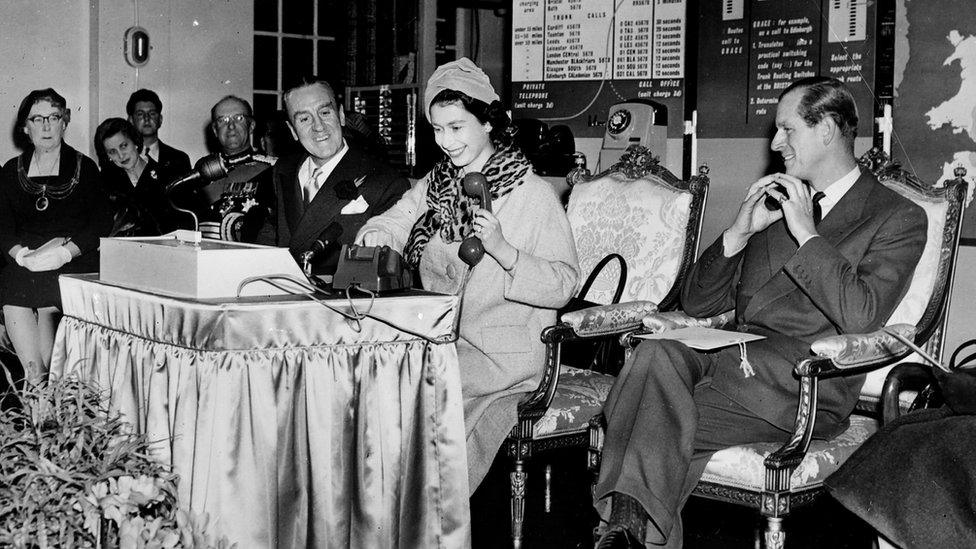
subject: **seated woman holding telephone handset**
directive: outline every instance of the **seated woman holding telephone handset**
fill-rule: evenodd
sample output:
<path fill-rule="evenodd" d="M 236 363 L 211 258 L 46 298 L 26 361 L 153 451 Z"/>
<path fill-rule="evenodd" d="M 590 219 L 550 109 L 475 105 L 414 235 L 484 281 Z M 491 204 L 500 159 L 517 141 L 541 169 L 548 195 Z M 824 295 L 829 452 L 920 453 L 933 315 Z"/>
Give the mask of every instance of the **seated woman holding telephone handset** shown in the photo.
<path fill-rule="evenodd" d="M 463 291 L 458 348 L 466 427 L 470 493 L 479 485 L 507 434 L 516 423 L 517 405 L 524 393 L 537 388 L 543 370 L 545 349 L 539 338 L 540 330 L 556 322 L 556 309 L 566 304 L 574 293 L 579 278 L 578 260 L 569 224 L 559 200 L 550 185 L 532 172 L 531 166 L 519 149 L 513 146 L 509 120 L 486 74 L 466 57 L 439 67 L 428 81 L 424 99 L 425 112 L 434 129 L 435 142 L 447 155 L 388 211 L 368 221 L 358 233 L 356 242 L 369 246 L 387 245 L 402 252 L 407 261 L 418 270 L 424 289 L 448 294 Z M 489 192 L 491 205 L 474 206 L 481 200 L 470 197 L 461 189 L 465 174 L 483 173 Z M 463 240 L 472 235 L 481 240 L 485 257 L 479 263 L 477 254 L 465 253 L 466 261 L 458 256 Z"/>

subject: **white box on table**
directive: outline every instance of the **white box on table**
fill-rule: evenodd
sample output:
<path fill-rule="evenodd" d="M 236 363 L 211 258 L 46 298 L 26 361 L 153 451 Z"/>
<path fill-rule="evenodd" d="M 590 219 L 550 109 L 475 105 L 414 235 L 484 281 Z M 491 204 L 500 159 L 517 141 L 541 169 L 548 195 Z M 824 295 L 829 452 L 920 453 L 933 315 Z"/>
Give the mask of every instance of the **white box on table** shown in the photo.
<path fill-rule="evenodd" d="M 249 277 L 284 274 L 291 275 L 303 281 L 307 280 L 287 249 L 254 244 L 206 239 L 185 240 L 172 234 L 155 237 L 125 237 L 100 239 L 100 280 L 106 282 L 140 290 L 180 297 L 201 298 L 235 298 L 241 281 Z M 279 281 L 295 291 L 288 292 L 262 281 L 256 281 L 244 287 L 240 296 L 282 295 L 289 293 L 306 293 L 299 286 Z"/>

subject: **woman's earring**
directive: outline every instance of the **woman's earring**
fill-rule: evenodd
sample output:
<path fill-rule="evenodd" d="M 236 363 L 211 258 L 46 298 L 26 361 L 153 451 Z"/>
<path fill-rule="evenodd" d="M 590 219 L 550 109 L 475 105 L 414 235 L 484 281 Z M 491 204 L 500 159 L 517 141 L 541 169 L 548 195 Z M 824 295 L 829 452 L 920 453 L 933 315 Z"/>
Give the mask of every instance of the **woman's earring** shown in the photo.
<path fill-rule="evenodd" d="M 489 134 L 490 134 L 492 130 L 492 126 L 491 124 L 486 122 L 484 125 L 485 132 Z"/>

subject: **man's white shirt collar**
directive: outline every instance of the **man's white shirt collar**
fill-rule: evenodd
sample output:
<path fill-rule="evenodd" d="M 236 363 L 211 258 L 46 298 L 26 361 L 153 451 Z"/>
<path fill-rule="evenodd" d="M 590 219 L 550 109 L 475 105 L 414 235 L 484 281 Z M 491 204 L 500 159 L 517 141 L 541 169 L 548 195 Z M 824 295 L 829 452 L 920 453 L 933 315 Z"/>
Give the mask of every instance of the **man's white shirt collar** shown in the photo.
<path fill-rule="evenodd" d="M 158 140 L 153 143 L 143 148 L 143 158 L 151 157 L 155 161 L 159 162 L 159 142 Z"/>
<path fill-rule="evenodd" d="M 320 170 L 323 175 L 323 182 L 327 180 L 337 165 L 348 151 L 350 149 L 343 138 L 343 145 L 341 149 L 327 161 L 323 164 Z M 317 167 L 314 161 L 314 157 L 310 155 L 303 163 L 298 174 L 300 186 L 305 189 L 311 182 L 312 173 Z"/>
<path fill-rule="evenodd" d="M 860 168 L 856 165 L 852 170 L 830 185 L 824 191 L 824 196 L 819 202 L 821 209 L 821 218 L 826 217 L 827 213 L 836 205 L 851 188 L 860 176 Z"/>

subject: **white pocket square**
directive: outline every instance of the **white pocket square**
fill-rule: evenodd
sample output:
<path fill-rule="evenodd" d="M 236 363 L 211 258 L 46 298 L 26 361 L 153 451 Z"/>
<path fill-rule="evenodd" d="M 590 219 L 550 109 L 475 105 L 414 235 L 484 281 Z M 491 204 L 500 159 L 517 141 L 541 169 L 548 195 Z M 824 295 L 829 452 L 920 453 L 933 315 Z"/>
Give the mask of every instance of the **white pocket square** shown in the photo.
<path fill-rule="evenodd" d="M 353 201 L 352 201 L 342 208 L 340 215 L 346 215 L 359 214 L 364 212 L 368 209 L 369 205 L 365 200 L 361 194 Z"/>

